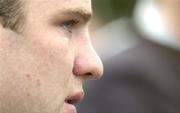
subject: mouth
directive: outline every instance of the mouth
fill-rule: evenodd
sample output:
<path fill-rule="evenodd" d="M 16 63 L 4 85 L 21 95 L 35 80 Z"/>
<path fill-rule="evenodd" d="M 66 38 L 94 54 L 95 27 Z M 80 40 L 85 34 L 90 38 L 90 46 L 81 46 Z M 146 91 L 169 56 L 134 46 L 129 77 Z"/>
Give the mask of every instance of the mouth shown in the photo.
<path fill-rule="evenodd" d="M 70 96 L 65 99 L 65 104 L 64 105 L 65 109 L 67 112 L 68 113 L 77 113 L 77 108 L 75 107 L 75 103 L 76 104 L 82 101 L 84 97 L 84 92 L 78 92 L 80 93 L 76 93 Z"/>

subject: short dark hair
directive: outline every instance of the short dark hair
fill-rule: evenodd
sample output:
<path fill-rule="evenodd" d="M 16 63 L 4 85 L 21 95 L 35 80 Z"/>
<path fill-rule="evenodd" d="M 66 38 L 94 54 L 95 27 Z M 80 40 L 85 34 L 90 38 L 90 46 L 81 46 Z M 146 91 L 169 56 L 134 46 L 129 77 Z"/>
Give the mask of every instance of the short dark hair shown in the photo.
<path fill-rule="evenodd" d="M 17 31 L 19 30 L 22 23 L 21 22 L 23 19 L 22 5 L 22 1 L 20 0 L 0 0 L 0 16 L 2 20 L 2 23 L 4 27 L 9 28 L 13 30 Z"/>

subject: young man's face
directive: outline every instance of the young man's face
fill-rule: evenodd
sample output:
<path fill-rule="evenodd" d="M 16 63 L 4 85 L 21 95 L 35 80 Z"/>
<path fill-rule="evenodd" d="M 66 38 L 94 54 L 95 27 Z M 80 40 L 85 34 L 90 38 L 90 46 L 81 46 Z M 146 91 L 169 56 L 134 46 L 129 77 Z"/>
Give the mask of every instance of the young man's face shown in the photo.
<path fill-rule="evenodd" d="M 79 101 L 83 98 L 83 91 L 82 86 L 85 79 L 99 78 L 102 74 L 102 64 L 99 58 L 96 54 L 91 45 L 88 32 L 88 24 L 91 14 L 91 0 L 25 0 L 25 5 L 23 10 L 25 14 L 24 32 L 19 34 L 1 26 L 0 27 L 1 36 L 0 37 L 0 113 L 74 113 L 75 111 L 73 104 Z"/>

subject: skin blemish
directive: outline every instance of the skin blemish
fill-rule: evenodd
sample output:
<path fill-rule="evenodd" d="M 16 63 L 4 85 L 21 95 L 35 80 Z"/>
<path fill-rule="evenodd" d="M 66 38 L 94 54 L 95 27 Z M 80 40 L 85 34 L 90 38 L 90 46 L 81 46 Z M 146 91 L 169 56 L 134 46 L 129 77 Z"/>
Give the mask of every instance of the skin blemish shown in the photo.
<path fill-rule="evenodd" d="M 31 81 L 32 79 L 30 74 L 27 74 L 26 77 L 29 78 L 27 79 Z"/>
<path fill-rule="evenodd" d="M 27 97 L 30 97 L 30 93 L 27 93 Z"/>
<path fill-rule="evenodd" d="M 25 75 L 28 77 L 26 78 L 30 78 L 30 75 L 29 74 Z"/>
<path fill-rule="evenodd" d="M 40 79 L 37 79 L 37 86 L 40 87 L 41 85 Z"/>

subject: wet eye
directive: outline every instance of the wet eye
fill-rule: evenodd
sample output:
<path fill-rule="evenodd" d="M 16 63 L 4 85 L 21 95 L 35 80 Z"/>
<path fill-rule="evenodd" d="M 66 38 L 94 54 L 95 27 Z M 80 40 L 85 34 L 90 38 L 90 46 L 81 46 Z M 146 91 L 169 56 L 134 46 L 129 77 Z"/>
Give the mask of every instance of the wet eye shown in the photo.
<path fill-rule="evenodd" d="M 74 27 L 80 22 L 76 20 L 70 20 L 63 22 L 63 24 L 62 25 L 64 29 L 70 32 L 72 32 L 73 27 Z"/>

